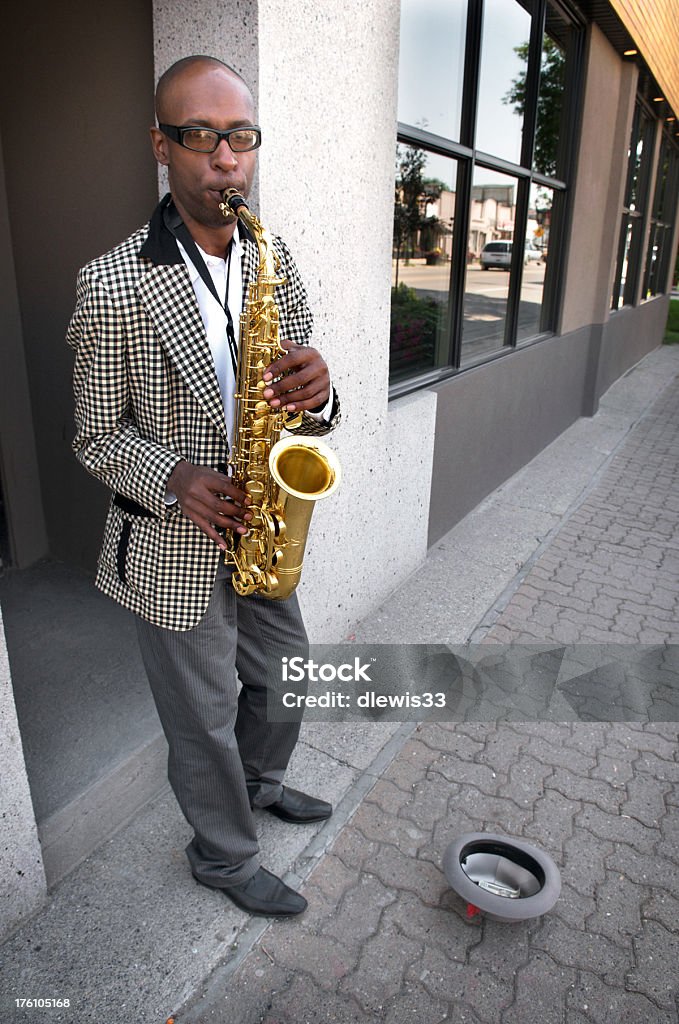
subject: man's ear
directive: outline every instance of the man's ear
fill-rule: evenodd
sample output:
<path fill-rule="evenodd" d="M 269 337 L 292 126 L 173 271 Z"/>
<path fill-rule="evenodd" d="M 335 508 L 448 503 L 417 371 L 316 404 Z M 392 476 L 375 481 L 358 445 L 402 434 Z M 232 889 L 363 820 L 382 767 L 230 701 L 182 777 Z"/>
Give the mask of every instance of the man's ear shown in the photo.
<path fill-rule="evenodd" d="M 150 127 L 151 143 L 154 155 L 158 163 L 165 166 L 169 165 L 168 141 L 167 137 L 157 127 Z"/>

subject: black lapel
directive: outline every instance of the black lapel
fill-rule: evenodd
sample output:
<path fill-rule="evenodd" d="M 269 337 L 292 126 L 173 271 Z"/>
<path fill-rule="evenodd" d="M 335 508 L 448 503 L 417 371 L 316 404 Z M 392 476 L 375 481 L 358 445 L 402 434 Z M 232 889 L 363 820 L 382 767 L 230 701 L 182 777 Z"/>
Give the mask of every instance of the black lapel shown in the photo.
<path fill-rule="evenodd" d="M 183 262 L 175 237 L 168 227 L 166 222 L 168 217 L 174 218 L 181 223 L 179 215 L 172 201 L 171 193 L 167 193 L 161 200 L 155 209 L 150 219 L 148 236 L 141 248 L 140 255 L 148 259 L 156 265 L 171 265 Z M 255 241 L 249 230 L 243 223 L 239 220 L 238 229 L 241 240 Z"/>

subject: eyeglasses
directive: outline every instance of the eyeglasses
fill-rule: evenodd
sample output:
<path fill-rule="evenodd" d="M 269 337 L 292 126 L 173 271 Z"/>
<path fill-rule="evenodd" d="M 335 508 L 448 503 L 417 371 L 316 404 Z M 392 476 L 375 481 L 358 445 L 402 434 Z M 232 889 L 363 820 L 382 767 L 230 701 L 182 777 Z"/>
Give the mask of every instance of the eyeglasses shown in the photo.
<path fill-rule="evenodd" d="M 196 126 L 181 127 L 164 124 L 159 124 L 159 129 L 169 138 L 184 147 L 193 151 L 211 153 L 215 151 L 222 139 L 226 139 L 233 152 L 249 152 L 261 146 L 261 130 L 259 126 L 238 127 L 223 131 Z"/>

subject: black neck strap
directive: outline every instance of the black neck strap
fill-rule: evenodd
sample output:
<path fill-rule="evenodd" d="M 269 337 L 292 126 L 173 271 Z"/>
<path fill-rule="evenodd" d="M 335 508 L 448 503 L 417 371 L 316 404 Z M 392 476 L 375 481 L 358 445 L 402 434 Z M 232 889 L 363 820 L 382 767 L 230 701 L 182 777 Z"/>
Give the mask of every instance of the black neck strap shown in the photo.
<path fill-rule="evenodd" d="M 188 229 L 179 216 L 174 206 L 164 208 L 164 218 L 167 228 L 182 245 L 204 283 L 225 313 L 227 321 L 226 329 L 234 377 L 237 373 L 237 345 L 233 320 L 228 303 L 231 263 L 233 244 L 233 238 L 229 244 L 227 258 L 227 270 L 226 293 L 223 301 L 219 296 L 214 281 L 200 252 Z"/>

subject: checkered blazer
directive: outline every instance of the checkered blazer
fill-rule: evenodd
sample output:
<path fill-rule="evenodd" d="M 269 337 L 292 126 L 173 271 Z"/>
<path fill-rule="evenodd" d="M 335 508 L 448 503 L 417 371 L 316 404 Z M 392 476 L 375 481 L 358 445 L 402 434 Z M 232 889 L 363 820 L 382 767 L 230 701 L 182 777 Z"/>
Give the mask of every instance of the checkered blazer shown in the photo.
<path fill-rule="evenodd" d="M 199 621 L 208 605 L 221 552 L 177 507 L 168 509 L 164 502 L 167 480 L 180 459 L 225 472 L 228 448 L 222 400 L 208 343 L 188 271 L 163 215 L 171 197 L 164 197 L 148 224 L 109 252 L 88 264 L 78 275 L 76 308 L 66 338 L 75 351 L 74 377 L 76 433 L 72 448 L 85 468 L 113 490 L 95 584 L 108 595 L 152 623 L 174 630 L 188 630 Z M 288 285 L 278 290 L 281 336 L 300 344 L 308 344 L 313 326 L 305 289 L 286 245 L 278 237 L 274 241 Z M 254 240 L 243 230 L 243 296 L 256 276 L 259 255 Z M 339 423 L 339 405 L 336 394 L 329 425 L 305 416 L 298 432 L 306 434 L 325 434 Z"/>

